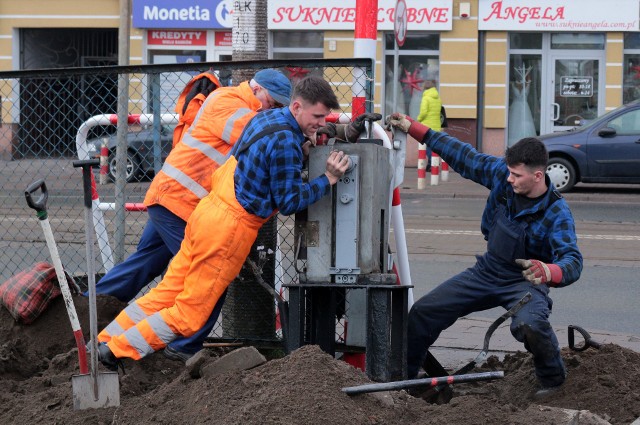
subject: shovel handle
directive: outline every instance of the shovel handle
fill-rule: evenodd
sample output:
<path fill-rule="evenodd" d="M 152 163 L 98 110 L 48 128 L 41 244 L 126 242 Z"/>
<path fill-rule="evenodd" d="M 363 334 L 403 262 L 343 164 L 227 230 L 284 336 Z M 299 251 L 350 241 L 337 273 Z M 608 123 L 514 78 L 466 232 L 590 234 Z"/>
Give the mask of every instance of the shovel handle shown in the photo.
<path fill-rule="evenodd" d="M 43 179 L 39 179 L 28 186 L 28 187 L 25 191 L 25 196 L 28 206 L 36 211 L 39 219 L 44 221 L 47 217 L 46 205 L 48 198 L 48 191 L 45 183 Z M 34 200 L 32 195 L 41 188 L 41 193 L 37 200 Z"/>
<path fill-rule="evenodd" d="M 578 352 L 583 351 L 590 347 L 598 349 L 602 346 L 600 343 L 593 340 L 588 332 L 584 329 L 579 326 L 575 325 L 568 325 L 568 344 L 570 349 Z M 575 341 L 575 331 L 579 332 L 583 338 L 585 342 L 583 346 L 576 346 Z"/>

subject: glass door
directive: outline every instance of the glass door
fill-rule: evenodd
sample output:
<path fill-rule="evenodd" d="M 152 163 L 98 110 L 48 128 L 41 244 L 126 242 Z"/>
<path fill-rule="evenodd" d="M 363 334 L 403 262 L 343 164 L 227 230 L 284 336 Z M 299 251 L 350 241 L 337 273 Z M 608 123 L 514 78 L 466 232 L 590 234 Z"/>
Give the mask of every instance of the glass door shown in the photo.
<path fill-rule="evenodd" d="M 604 58 L 585 55 L 579 58 L 574 53 L 570 56 L 557 54 L 550 57 L 550 62 L 551 90 L 547 124 L 548 132 L 555 132 L 573 128 L 586 120 L 595 119 L 600 113 L 600 97 L 604 90 L 599 76 L 603 74 Z"/>

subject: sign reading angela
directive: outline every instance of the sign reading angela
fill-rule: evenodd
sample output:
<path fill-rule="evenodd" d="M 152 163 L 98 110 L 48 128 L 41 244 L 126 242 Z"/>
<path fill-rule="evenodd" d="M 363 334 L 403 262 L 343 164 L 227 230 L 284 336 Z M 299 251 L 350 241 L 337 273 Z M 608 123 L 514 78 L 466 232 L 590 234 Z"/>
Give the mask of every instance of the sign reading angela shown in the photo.
<path fill-rule="evenodd" d="M 133 26 L 137 28 L 162 28 L 181 29 L 185 28 L 206 29 L 231 28 L 232 24 L 231 16 L 233 8 L 233 0 L 133 0 L 132 8 Z"/>

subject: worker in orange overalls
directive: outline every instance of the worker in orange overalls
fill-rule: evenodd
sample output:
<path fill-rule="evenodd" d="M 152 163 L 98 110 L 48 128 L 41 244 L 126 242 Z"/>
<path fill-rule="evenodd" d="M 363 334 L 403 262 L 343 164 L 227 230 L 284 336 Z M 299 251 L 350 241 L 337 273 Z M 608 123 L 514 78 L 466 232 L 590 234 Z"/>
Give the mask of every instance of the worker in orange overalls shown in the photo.
<path fill-rule="evenodd" d="M 144 202 L 148 209 L 149 218 L 135 253 L 109 271 L 98 283 L 96 289 L 97 293 L 112 295 L 123 301 L 131 301 L 141 289 L 162 273 L 179 249 L 183 239 L 187 220 L 200 200 L 210 193 L 212 172 L 225 162 L 232 147 L 238 139 L 244 128 L 257 112 L 290 104 L 291 85 L 287 77 L 273 69 L 265 69 L 256 73 L 252 80 L 240 84 L 236 87 L 220 87 L 216 77 L 209 73 L 204 73 L 194 79 L 183 92 L 178 102 L 177 109 L 181 118 L 174 134 L 180 141 L 174 145 L 161 170 L 154 178 L 147 192 Z M 224 300 L 223 296 L 209 319 L 199 331 L 190 337 L 176 340 L 162 352 L 169 358 L 185 361 L 202 348 L 202 344 L 214 326 Z"/>
<path fill-rule="evenodd" d="M 318 129 L 324 126 L 326 116 L 339 105 L 331 86 L 322 78 L 311 76 L 302 80 L 295 86 L 289 107 L 270 110 L 259 114 L 249 123 L 226 163 L 214 173 L 210 193 L 198 205 L 188 221 L 184 241 L 162 281 L 147 294 L 129 305 L 99 334 L 98 352 L 100 361 L 111 370 L 116 370 L 120 358 L 128 357 L 137 360 L 163 348 L 177 338 L 194 334 L 206 321 L 217 302 L 233 279 L 238 275 L 262 224 L 277 212 L 287 215 L 303 210 L 329 193 L 331 188 L 345 172 L 349 164 L 348 156 L 336 151 L 329 155 L 324 174 L 305 183 L 302 178 L 303 159 L 310 143 L 306 138 L 314 139 Z"/>

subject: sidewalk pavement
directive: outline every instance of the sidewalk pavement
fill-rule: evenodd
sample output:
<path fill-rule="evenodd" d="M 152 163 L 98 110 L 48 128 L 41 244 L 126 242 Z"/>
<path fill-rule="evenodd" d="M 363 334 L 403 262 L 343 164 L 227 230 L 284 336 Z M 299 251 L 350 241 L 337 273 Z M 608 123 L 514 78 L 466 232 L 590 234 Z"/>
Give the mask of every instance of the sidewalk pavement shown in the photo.
<path fill-rule="evenodd" d="M 474 359 L 482 350 L 485 334 L 494 319 L 463 317 L 441 334 L 431 350 L 440 363 L 446 368 L 455 370 Z M 430 175 L 427 174 L 425 189 L 417 189 L 417 168 L 405 168 L 404 180 L 401 186 L 401 193 L 423 194 L 433 198 L 451 198 L 486 199 L 490 191 L 480 185 L 464 178 L 451 170 L 449 174 L 449 180 L 434 186 L 430 186 Z M 623 190 L 618 185 L 616 190 L 604 191 L 608 185 L 590 185 L 591 190 L 571 192 L 565 195 L 567 201 L 599 201 L 640 202 L 640 185 L 625 185 Z M 509 331 L 510 318 L 492 334 L 489 345 L 489 355 L 496 355 L 501 359 L 508 353 L 525 350 L 523 344 L 516 341 Z M 604 344 L 613 343 L 640 353 L 640 336 L 587 329 L 593 340 Z M 568 346 L 568 331 L 566 327 L 562 328 L 553 327 L 561 347 Z"/>

